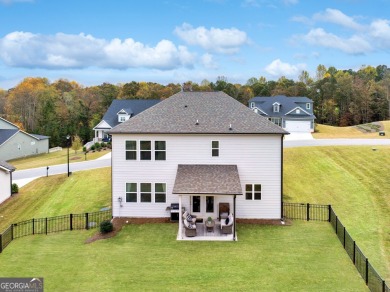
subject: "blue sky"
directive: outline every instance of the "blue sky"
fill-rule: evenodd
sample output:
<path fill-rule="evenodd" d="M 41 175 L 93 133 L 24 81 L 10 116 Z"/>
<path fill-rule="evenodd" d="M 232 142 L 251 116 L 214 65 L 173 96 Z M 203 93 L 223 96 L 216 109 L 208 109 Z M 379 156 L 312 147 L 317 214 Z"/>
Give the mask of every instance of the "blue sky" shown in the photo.
<path fill-rule="evenodd" d="M 317 65 L 334 66 L 339 69 L 358 69 L 364 65 L 389 65 L 390 41 L 390 0 L 341 0 L 337 1 L 297 0 L 150 0 L 137 1 L 103 0 L 86 1 L 66 0 L 0 0 L 0 88 L 9 89 L 26 77 L 33 76 L 47 77 L 51 81 L 63 78 L 76 81 L 86 86 L 109 82 L 114 84 L 134 81 L 150 81 L 164 84 L 188 81 L 200 82 L 204 79 L 215 81 L 218 76 L 224 76 L 232 83 L 245 83 L 250 78 L 263 76 L 270 80 L 276 80 L 282 76 L 296 80 L 301 71 L 306 70 L 314 77 Z"/>

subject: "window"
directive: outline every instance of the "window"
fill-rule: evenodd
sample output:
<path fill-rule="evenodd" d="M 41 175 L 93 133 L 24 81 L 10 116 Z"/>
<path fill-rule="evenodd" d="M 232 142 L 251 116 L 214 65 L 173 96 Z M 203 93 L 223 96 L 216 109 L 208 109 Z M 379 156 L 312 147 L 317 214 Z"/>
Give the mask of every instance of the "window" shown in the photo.
<path fill-rule="evenodd" d="M 125 122 L 126 121 L 126 117 L 124 116 L 119 116 L 119 122 Z"/>
<path fill-rule="evenodd" d="M 279 118 L 270 118 L 270 121 L 279 126 L 281 126 L 281 119 Z"/>
<path fill-rule="evenodd" d="M 137 160 L 137 142 L 135 141 L 126 141 L 126 160 Z"/>
<path fill-rule="evenodd" d="M 200 196 L 193 196 L 192 199 L 192 203 L 193 207 L 192 212 L 200 212 L 200 206 L 201 200 Z"/>
<path fill-rule="evenodd" d="M 279 112 L 280 104 L 278 103 L 274 103 L 273 106 L 273 112 Z"/>
<path fill-rule="evenodd" d="M 255 107 L 255 103 L 253 102 L 250 103 L 250 108 L 254 108 Z"/>
<path fill-rule="evenodd" d="M 245 196 L 246 200 L 261 200 L 261 184 L 246 184 L 245 192 Z"/>
<path fill-rule="evenodd" d="M 164 183 L 155 183 L 155 202 L 158 203 L 165 203 L 166 201 L 166 184 Z"/>
<path fill-rule="evenodd" d="M 126 183 L 126 202 L 137 202 L 137 184 L 135 183 Z"/>
<path fill-rule="evenodd" d="M 155 141 L 155 160 L 166 160 L 166 142 L 164 141 Z"/>
<path fill-rule="evenodd" d="M 219 141 L 212 141 L 212 157 L 218 157 L 219 155 Z"/>
<path fill-rule="evenodd" d="M 140 141 L 140 159 L 143 160 L 151 160 L 151 141 Z"/>
<path fill-rule="evenodd" d="M 206 196 L 206 212 L 209 213 L 213 213 L 214 211 L 214 197 L 212 196 Z"/>
<path fill-rule="evenodd" d="M 300 114 L 300 109 L 296 109 L 296 114 Z"/>
<path fill-rule="evenodd" d="M 311 108 L 311 104 L 310 103 L 306 103 L 306 109 L 310 110 Z"/>
<path fill-rule="evenodd" d="M 140 190 L 140 201 L 143 202 L 151 202 L 152 193 L 151 190 L 151 183 L 141 183 Z"/>

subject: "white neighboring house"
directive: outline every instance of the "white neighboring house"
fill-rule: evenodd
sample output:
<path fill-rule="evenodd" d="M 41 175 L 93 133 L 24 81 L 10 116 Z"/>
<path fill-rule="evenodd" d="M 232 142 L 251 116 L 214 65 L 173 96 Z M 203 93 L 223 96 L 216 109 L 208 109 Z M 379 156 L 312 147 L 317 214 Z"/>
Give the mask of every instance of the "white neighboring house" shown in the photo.
<path fill-rule="evenodd" d="M 288 97 L 281 95 L 277 96 L 267 97 L 255 97 L 249 100 L 249 107 L 258 114 L 267 118 L 272 122 L 290 132 L 304 132 L 309 133 L 314 132 L 314 123 L 315 117 L 313 113 L 313 101 L 306 97 Z"/>
<path fill-rule="evenodd" d="M 109 137 L 107 132 L 117 125 L 126 121 L 130 118 L 133 117 L 148 108 L 160 102 L 160 100 L 130 99 L 125 99 L 121 100 L 113 100 L 110 106 L 107 110 L 102 119 L 93 129 L 95 133 L 95 136 L 92 142 L 108 141 Z"/>
<path fill-rule="evenodd" d="M 179 211 L 183 207 L 191 213 L 203 218 L 219 218 L 218 203 L 229 203 L 230 211 L 236 218 L 249 219 L 282 219 L 282 211 L 283 138 L 287 132 L 222 92 L 180 92 L 141 113 L 109 131 L 112 136 L 112 204 L 114 217 L 166 218 L 170 216 L 169 209 L 170 203 L 179 203 Z M 182 220 L 179 220 L 179 231 L 182 227 Z"/>
<path fill-rule="evenodd" d="M 4 202 L 5 200 L 11 196 L 12 192 L 12 172 L 15 171 L 15 167 L 4 161 L 0 161 L 0 203 Z"/>

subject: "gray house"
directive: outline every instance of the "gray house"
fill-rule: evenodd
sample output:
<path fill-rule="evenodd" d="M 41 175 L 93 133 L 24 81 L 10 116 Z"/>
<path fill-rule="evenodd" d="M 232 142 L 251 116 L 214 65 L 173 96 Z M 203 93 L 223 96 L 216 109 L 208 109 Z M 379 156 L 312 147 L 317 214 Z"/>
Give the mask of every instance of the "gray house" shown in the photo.
<path fill-rule="evenodd" d="M 314 123 L 315 117 L 313 113 L 313 101 L 306 97 L 288 97 L 280 95 L 279 96 L 265 97 L 255 97 L 249 100 L 249 107 L 255 112 L 262 116 L 266 117 L 275 124 L 290 132 L 314 132 Z"/>
<path fill-rule="evenodd" d="M 9 164 L 4 161 L 0 161 L 0 203 L 1 203 L 11 196 L 12 192 L 12 172 L 15 171 L 15 167 Z"/>
<path fill-rule="evenodd" d="M 113 100 L 113 101 L 105 114 L 102 120 L 92 129 L 95 131 L 95 135 L 94 142 L 98 142 L 107 139 L 108 137 L 107 131 L 111 130 L 114 127 L 126 121 L 130 118 L 151 107 L 155 105 L 161 101 L 159 100 L 147 100 L 132 99 L 128 100 Z"/>
<path fill-rule="evenodd" d="M 40 135 L 32 134 L 27 133 L 19 129 L 19 127 L 8 121 L 0 117 L 0 160 L 8 161 L 9 160 L 44 153 L 48 153 L 49 149 L 49 137 Z"/>

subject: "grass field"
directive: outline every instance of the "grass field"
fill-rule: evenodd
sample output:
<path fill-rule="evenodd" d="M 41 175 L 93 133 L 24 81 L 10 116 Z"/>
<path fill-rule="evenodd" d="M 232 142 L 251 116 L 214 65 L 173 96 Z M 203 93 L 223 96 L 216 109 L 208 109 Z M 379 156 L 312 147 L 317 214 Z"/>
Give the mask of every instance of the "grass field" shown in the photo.
<path fill-rule="evenodd" d="M 386 136 L 379 136 L 378 132 L 368 133 L 364 131 L 360 131 L 357 127 L 353 126 L 347 127 L 337 127 L 318 124 L 316 126 L 316 132 L 311 135 L 316 139 L 321 139 L 344 138 L 360 138 L 371 139 L 376 138 L 381 139 L 390 138 L 390 121 L 384 121 L 382 122 Z"/>
<path fill-rule="evenodd" d="M 390 278 L 390 146 L 378 146 L 376 151 L 372 151 L 372 147 L 314 147 L 285 149 L 284 154 L 285 161 L 284 168 L 284 194 L 285 201 L 294 202 L 305 202 L 323 204 L 332 204 L 337 214 L 350 233 L 374 266 L 389 282 Z"/>
<path fill-rule="evenodd" d="M 74 172 L 68 179 L 67 174 L 39 178 L 19 189 L 19 193 L 0 205 L 0 231 L 4 230 L 9 225 L 26 219 L 46 217 L 76 213 L 99 211 L 103 207 L 111 206 L 111 168 L 103 168 L 96 170 Z"/>
<path fill-rule="evenodd" d="M 158 224 L 128 225 L 114 238 L 98 241 L 91 244 L 84 244 L 85 239 L 93 233 L 85 231 L 71 231 L 49 235 L 31 236 L 15 240 L 1 255 L 0 268 L 3 277 L 44 277 L 46 291 L 241 291 L 368 291 L 362 279 L 352 264 L 329 224 L 323 223 L 297 221 L 291 226 L 267 226 L 239 224 L 238 229 L 239 242 L 176 242 L 177 224 Z"/>
<path fill-rule="evenodd" d="M 67 163 L 67 149 L 63 149 L 63 150 L 56 152 L 31 156 L 25 158 L 21 158 L 8 161 L 11 164 L 17 168 L 17 170 L 20 170 L 45 166 L 48 166 Z M 110 152 L 112 150 L 108 149 L 109 150 L 105 150 L 87 153 L 86 157 L 85 157 L 84 152 L 80 151 L 79 150 L 76 154 L 74 150 L 70 150 L 69 155 L 69 159 L 70 163 L 76 162 L 80 162 L 85 161 L 85 158 L 88 160 L 93 160 L 98 158 Z"/>

